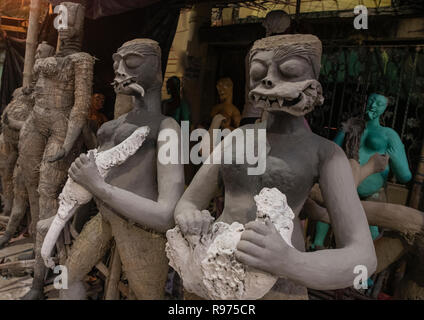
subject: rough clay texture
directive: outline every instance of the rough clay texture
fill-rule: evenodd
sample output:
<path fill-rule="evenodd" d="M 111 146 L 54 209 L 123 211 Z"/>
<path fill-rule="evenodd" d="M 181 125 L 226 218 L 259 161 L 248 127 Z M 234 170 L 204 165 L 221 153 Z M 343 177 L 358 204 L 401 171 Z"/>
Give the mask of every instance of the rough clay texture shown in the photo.
<path fill-rule="evenodd" d="M 51 252 L 64 225 L 71 217 L 77 207 L 87 203 L 92 199 L 92 194 L 80 185 L 75 182 L 69 177 L 59 197 L 59 206 L 57 214 L 49 230 L 42 247 L 41 254 L 45 262 L 47 267 L 55 267 L 50 258 Z M 128 138 L 116 146 L 108 150 L 98 153 L 96 149 L 90 150 L 88 154 L 94 154 L 96 165 L 101 176 L 105 177 L 109 170 L 113 167 L 118 166 L 123 163 L 131 156 L 135 154 L 142 145 L 150 131 L 149 126 L 143 126 L 134 131 Z"/>
<path fill-rule="evenodd" d="M 244 230 L 244 225 L 234 221 L 231 225 L 223 222 L 217 222 L 212 225 L 208 234 L 200 236 L 183 235 L 178 226 L 168 231 L 166 235 L 168 240 L 166 251 L 171 266 L 176 270 L 183 280 L 184 289 L 206 299 L 258 299 L 264 296 L 273 286 L 278 278 L 272 275 L 246 266 L 238 262 L 235 258 L 236 247 Z M 257 208 L 257 221 L 265 221 L 268 217 L 280 233 L 283 239 L 291 246 L 291 237 L 293 229 L 293 221 L 294 215 L 287 203 L 286 196 L 277 189 L 263 188 L 259 194 L 254 197 Z"/>

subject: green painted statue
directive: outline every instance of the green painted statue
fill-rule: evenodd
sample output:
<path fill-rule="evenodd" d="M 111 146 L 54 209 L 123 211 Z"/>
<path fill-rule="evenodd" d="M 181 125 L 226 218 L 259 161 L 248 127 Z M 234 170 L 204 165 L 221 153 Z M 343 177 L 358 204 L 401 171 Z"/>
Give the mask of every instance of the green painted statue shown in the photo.
<path fill-rule="evenodd" d="M 369 96 L 367 103 L 366 114 L 367 120 L 366 127 L 361 137 L 359 152 L 359 162 L 362 167 L 375 153 L 386 154 L 390 157 L 389 163 L 385 170 L 380 172 L 375 173 L 369 176 L 356 188 L 361 199 L 365 199 L 386 202 L 384 188 L 391 169 L 398 182 L 404 184 L 411 180 L 412 176 L 409 167 L 404 146 L 397 132 L 390 128 L 381 126 L 380 122 L 380 118 L 387 108 L 388 100 L 384 95 L 374 93 Z M 325 238 L 329 228 L 328 224 L 317 222 L 316 234 L 312 248 L 318 248 L 323 247 Z M 333 141 L 342 147 L 345 137 L 345 133 L 342 129 Z M 370 226 L 370 228 L 373 239 L 379 236 L 378 226 Z"/>

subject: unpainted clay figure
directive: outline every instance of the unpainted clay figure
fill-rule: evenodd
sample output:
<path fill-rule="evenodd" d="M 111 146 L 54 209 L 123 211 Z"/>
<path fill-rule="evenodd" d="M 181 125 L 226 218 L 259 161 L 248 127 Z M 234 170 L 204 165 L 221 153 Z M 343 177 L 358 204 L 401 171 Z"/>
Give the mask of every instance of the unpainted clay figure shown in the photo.
<path fill-rule="evenodd" d="M 273 299 L 307 299 L 306 287 L 324 290 L 351 287 L 356 275 L 353 268 L 358 265 L 365 265 L 370 276 L 376 269 L 376 257 L 365 214 L 359 199 L 349 163 L 342 149 L 334 143 L 310 132 L 304 124 L 304 115 L 323 103 L 322 89 L 318 80 L 322 48 L 319 39 L 311 35 L 296 34 L 269 37 L 256 41 L 250 53 L 250 98 L 260 102 L 260 106 L 270 114 L 266 122 L 245 126 L 240 129 L 266 129 L 266 172 L 261 175 L 247 175 L 248 164 L 203 164 L 176 207 L 175 214 L 176 222 L 186 236 L 207 233 L 211 222 L 201 211 L 205 209 L 218 188 L 221 176 L 225 191 L 225 209 L 218 220 L 230 224 L 235 221 L 244 225 L 245 229 L 237 246 L 236 257 L 241 263 L 274 275 L 279 278 L 276 284 L 264 297 Z M 298 216 L 315 182 L 319 182 L 335 231 L 338 249 L 313 252 L 305 252 L 302 228 Z M 295 216 L 291 247 L 285 242 L 272 223 L 254 221 L 257 209 L 253 198 L 264 187 L 276 188 L 286 196 L 289 205 Z M 234 130 L 221 144 L 232 143 L 234 149 L 234 138 L 245 130 Z"/>
<path fill-rule="evenodd" d="M 184 189 L 184 175 L 183 166 L 179 164 L 163 164 L 158 156 L 159 149 L 169 142 L 158 138 L 162 130 L 174 131 L 178 141 L 171 141 L 180 145 L 179 138 L 180 127 L 174 119 L 161 115 L 161 93 L 162 81 L 160 48 L 157 42 L 149 39 L 136 39 L 124 44 L 113 56 L 115 75 L 114 85 L 116 93 L 134 96 L 134 107 L 130 112 L 104 124 L 98 131 L 99 153 L 113 148 L 126 139 L 139 127 L 146 126 L 150 127 L 150 132 L 140 149 L 122 164 L 112 168 L 105 179 L 99 174 L 94 157 L 80 156 L 69 169 L 69 176 L 93 195 L 100 213 L 87 223 L 74 243 L 66 264 L 68 272 L 68 289 L 60 291 L 62 299 L 82 299 L 86 298 L 84 285 L 82 281 L 86 275 L 106 253 L 110 240 L 114 238 L 130 288 L 138 299 L 161 299 L 164 295 L 164 288 L 168 271 L 168 261 L 165 254 L 165 232 L 174 226 L 173 213 L 176 204 Z"/>
<path fill-rule="evenodd" d="M 13 202 L 13 174 L 18 155 L 18 151 L 19 133 L 24 121 L 25 121 L 33 106 L 32 89 L 20 87 L 14 91 L 12 100 L 6 107 L 2 116 L 2 130 L 7 156 L 4 175 L 2 177 L 2 182 L 4 202 L 3 214 L 7 216 L 11 213 Z"/>
<path fill-rule="evenodd" d="M 219 115 L 223 116 L 223 119 L 221 123 L 221 129 L 228 129 L 232 130 L 238 127 L 241 119 L 241 115 L 237 107 L 233 103 L 233 81 L 229 78 L 223 78 L 218 81 L 216 86 L 219 96 L 220 104 L 214 106 L 210 114 L 212 119 L 216 116 Z"/>
<path fill-rule="evenodd" d="M 380 94 L 374 93 L 369 96 L 367 103 L 366 112 L 367 121 L 365 129 L 361 137 L 359 151 L 359 164 L 364 165 L 375 153 L 386 154 L 391 158 L 385 170 L 373 174 L 367 177 L 357 188 L 358 193 L 361 199 L 386 202 L 385 187 L 390 169 L 396 178 L 400 183 L 406 183 L 411 180 L 412 176 L 410 171 L 404 146 L 399 136 L 396 131 L 390 128 L 381 126 L 380 122 L 380 118 L 386 110 L 388 102 L 388 98 Z M 325 238 L 330 226 L 319 221 L 317 224 L 317 232 L 314 241 L 314 246 L 319 247 L 323 247 Z M 343 145 L 345 138 L 346 132 L 342 129 L 334 140 L 339 145 Z M 378 237 L 379 231 L 377 226 L 370 226 L 373 239 Z"/>
<path fill-rule="evenodd" d="M 34 105 L 33 88 L 19 88 L 22 96 L 20 103 L 8 106 L 3 115 L 3 129 L 8 157 L 8 165 L 5 170 L 11 170 L 13 164 L 13 204 L 9 221 L 5 233 L 0 239 L 0 248 L 9 242 L 15 233 L 24 217 L 29 202 L 31 206 L 31 224 L 29 230 L 31 236 L 35 237 L 35 229 L 38 218 L 38 197 L 37 192 L 34 188 L 23 176 L 22 170 L 17 163 L 23 155 L 19 154 L 19 141 L 23 141 L 28 138 L 32 140 L 32 136 L 20 137 L 20 132 Z M 35 58 L 38 59 L 46 58 L 54 54 L 54 48 L 43 41 L 37 48 Z M 12 156 L 15 161 L 12 163 L 9 161 Z M 33 189 L 29 197 L 28 193 L 29 189 Z"/>
<path fill-rule="evenodd" d="M 58 196 L 67 178 L 67 171 L 72 162 L 79 154 L 82 143 L 81 134 L 82 130 L 86 125 L 90 107 L 90 102 L 92 91 L 92 85 L 94 58 L 88 54 L 81 51 L 85 7 L 79 4 L 70 2 L 65 2 L 61 4 L 67 8 L 68 18 L 68 27 L 59 29 L 60 48 L 55 56 L 37 60 L 34 67 L 34 76 L 36 80 L 34 89 L 35 105 L 24 126 L 21 135 L 24 139 L 18 148 L 22 158 L 19 164 L 25 178 L 29 180 L 32 188 L 38 190 L 39 200 L 39 222 L 52 217 L 56 214 L 58 206 Z M 43 229 L 37 230 L 35 249 L 36 259 L 32 288 L 23 299 L 37 299 L 42 298 L 45 272 L 46 270 L 40 254 L 41 247 L 45 233 Z"/>

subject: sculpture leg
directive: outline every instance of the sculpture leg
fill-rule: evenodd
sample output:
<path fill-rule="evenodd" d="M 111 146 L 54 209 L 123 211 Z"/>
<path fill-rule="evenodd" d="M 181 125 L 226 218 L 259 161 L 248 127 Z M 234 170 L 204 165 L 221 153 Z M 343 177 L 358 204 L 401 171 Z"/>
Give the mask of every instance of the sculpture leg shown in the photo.
<path fill-rule="evenodd" d="M 14 187 L 13 182 L 13 177 L 14 169 L 18 156 L 17 147 L 10 143 L 6 143 L 7 156 L 5 169 L 4 172 L 4 176 L 2 177 L 2 181 L 4 201 L 3 214 L 8 217 L 11 213 L 13 204 L 13 200 L 14 196 L 13 191 Z"/>
<path fill-rule="evenodd" d="M 56 154 L 62 145 L 62 142 L 53 135 L 49 137 L 46 145 L 42 162 L 40 168 L 40 176 L 38 188 L 39 196 L 39 223 L 53 217 L 57 213 L 58 203 L 57 199 L 67 177 L 66 159 L 52 163 L 45 161 L 46 157 Z M 31 292 L 22 298 L 25 299 L 40 299 L 43 295 L 44 280 L 47 270 L 41 256 L 41 249 L 47 230 L 37 223 L 35 254 L 34 277 Z"/>
<path fill-rule="evenodd" d="M 26 295 L 21 298 L 23 300 L 40 300 L 44 298 L 44 291 L 43 293 L 46 269 L 39 253 L 40 253 L 44 238 L 47 233 L 53 219 L 53 216 L 52 218 L 37 221 L 36 230 L 35 254 L 34 277 L 31 289 Z"/>
<path fill-rule="evenodd" d="M 32 115 L 30 115 L 29 120 L 25 122 L 20 134 L 19 149 L 18 165 L 24 178 L 25 185 L 28 196 L 30 206 L 31 218 L 30 234 L 35 238 L 35 234 L 36 224 L 39 219 L 39 197 L 38 192 L 39 174 L 39 170 L 45 146 L 45 139 L 36 128 Z"/>
<path fill-rule="evenodd" d="M 9 220 L 6 230 L 5 234 L 0 238 L 0 249 L 12 238 L 19 226 L 21 222 L 25 215 L 26 210 L 28 206 L 28 199 L 23 176 L 22 175 L 20 167 L 17 165 L 15 168 L 14 179 L 13 177 L 14 185 L 14 198 L 12 211 Z"/>
<path fill-rule="evenodd" d="M 60 292 L 60 298 L 63 300 L 79 300 L 86 299 L 86 292 L 82 280 L 105 254 L 109 247 L 112 234 L 110 226 L 105 220 L 100 213 L 99 213 L 90 220 L 84 227 L 82 231 L 72 246 L 66 265 L 68 272 L 68 289 L 62 289 Z"/>
<path fill-rule="evenodd" d="M 166 238 L 162 235 L 155 234 L 151 233 L 129 223 L 123 219 L 109 212 L 107 218 L 111 225 L 113 234 L 123 266 L 123 269 L 128 279 L 130 287 L 133 291 L 139 300 L 150 299 L 155 300 L 164 298 L 164 289 L 167 277 L 168 269 L 168 260 L 165 253 Z"/>

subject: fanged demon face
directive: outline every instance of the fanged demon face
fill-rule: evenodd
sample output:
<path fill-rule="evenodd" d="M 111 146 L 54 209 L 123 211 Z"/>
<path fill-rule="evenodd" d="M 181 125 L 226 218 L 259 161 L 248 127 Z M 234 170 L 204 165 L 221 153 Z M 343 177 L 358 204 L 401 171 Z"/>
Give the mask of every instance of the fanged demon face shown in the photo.
<path fill-rule="evenodd" d="M 115 75 L 113 85 L 116 93 L 128 95 L 139 95 L 143 97 L 146 90 L 161 81 L 159 57 L 151 54 L 145 54 L 142 50 L 138 51 L 130 47 L 122 47 L 113 55 Z"/>
<path fill-rule="evenodd" d="M 317 80 L 310 62 L 300 55 L 296 56 L 291 55 L 286 57 L 280 55 L 276 52 L 278 49 L 258 51 L 251 56 L 250 68 L 250 86 L 252 89 L 249 94 L 249 98 L 258 106 L 269 112 L 285 112 L 295 116 L 302 116 L 313 110 L 315 106 L 322 105 L 324 100 L 321 85 Z"/>

